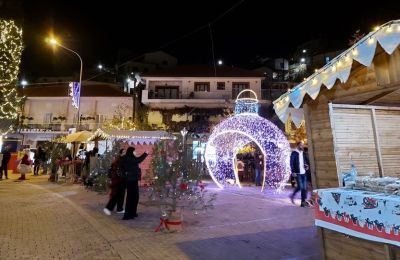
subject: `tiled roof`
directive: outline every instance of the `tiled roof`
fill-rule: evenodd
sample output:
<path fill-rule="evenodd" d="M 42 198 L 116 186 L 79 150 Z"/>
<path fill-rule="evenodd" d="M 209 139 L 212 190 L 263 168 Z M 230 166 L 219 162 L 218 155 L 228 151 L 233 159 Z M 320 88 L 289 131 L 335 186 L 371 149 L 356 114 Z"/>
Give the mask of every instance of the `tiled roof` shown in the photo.
<path fill-rule="evenodd" d="M 81 95 L 83 97 L 126 97 L 130 96 L 129 94 L 124 92 L 116 85 L 107 83 L 97 82 L 85 82 L 82 84 Z M 59 83 L 61 84 L 49 85 L 42 85 L 30 86 L 23 88 L 25 89 L 20 90 L 22 94 L 28 97 L 60 97 L 69 95 L 69 88 L 68 83 Z"/>
<path fill-rule="evenodd" d="M 205 65 L 184 65 L 182 66 L 178 66 L 173 68 L 160 70 L 147 73 L 142 75 L 143 78 L 150 77 L 216 77 L 252 77 L 263 78 L 264 76 L 262 73 L 254 71 L 247 70 L 235 67 L 223 66 L 216 66 L 216 72 L 213 66 Z"/>

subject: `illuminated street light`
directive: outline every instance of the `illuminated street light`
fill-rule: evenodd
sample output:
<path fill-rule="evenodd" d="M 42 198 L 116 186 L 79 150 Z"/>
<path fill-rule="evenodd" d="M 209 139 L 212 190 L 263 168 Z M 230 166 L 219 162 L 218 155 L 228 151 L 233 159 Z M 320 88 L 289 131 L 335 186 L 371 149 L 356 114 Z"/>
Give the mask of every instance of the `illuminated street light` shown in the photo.
<path fill-rule="evenodd" d="M 28 82 L 25 80 L 21 80 L 21 83 L 20 83 L 23 88 L 27 85 L 28 85 Z"/>
<path fill-rule="evenodd" d="M 52 37 L 53 38 L 46 38 L 46 42 L 54 46 L 58 46 L 74 54 L 79 58 L 80 62 L 80 68 L 79 83 L 79 87 L 82 88 L 82 84 L 81 86 L 82 80 L 82 76 L 83 64 L 81 56 L 75 51 L 59 43 L 56 39 Z M 77 104 L 79 104 L 77 108 L 77 131 L 79 130 L 80 120 L 80 102 Z M 79 97 L 78 97 L 80 100 L 80 90 L 79 93 Z"/>
<path fill-rule="evenodd" d="M 223 65 L 223 61 L 222 60 L 218 60 L 218 65 Z"/>
<path fill-rule="evenodd" d="M 300 60 L 303 64 L 305 62 L 305 58 L 301 58 Z"/>
<path fill-rule="evenodd" d="M 103 65 L 101 64 L 100 64 L 96 67 L 98 67 L 98 69 L 102 70 L 103 69 Z"/>

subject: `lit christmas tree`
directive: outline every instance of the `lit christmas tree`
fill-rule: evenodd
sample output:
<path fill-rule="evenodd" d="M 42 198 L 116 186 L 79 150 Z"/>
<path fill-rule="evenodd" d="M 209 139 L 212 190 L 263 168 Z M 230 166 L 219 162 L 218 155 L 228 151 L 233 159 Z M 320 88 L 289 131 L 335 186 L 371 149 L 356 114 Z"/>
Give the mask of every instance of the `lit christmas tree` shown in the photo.
<path fill-rule="evenodd" d="M 105 123 L 104 126 L 105 129 L 114 130 L 135 130 L 136 128 L 134 123 L 131 117 L 130 118 L 128 114 L 129 108 L 127 104 L 121 103 L 123 104 L 119 104 L 114 112 L 114 115 L 112 120 Z"/>
<path fill-rule="evenodd" d="M 16 89 L 16 85 L 19 72 L 19 68 L 21 60 L 21 56 L 23 48 L 22 29 L 17 26 L 14 21 L 0 19 L 0 120 L 1 122 L 0 127 L 2 132 L 10 129 L 17 121 L 20 109 L 23 103 L 23 97 L 19 96 Z"/>

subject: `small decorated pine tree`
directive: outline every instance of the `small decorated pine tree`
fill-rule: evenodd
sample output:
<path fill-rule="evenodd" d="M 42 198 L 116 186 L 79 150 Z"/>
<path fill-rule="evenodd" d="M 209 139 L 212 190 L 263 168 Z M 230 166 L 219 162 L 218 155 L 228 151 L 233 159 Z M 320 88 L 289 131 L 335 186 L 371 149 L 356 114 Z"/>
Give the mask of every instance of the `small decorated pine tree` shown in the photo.
<path fill-rule="evenodd" d="M 203 164 L 200 157 L 196 160 L 192 160 L 183 149 L 182 144 L 175 140 L 162 141 L 155 145 L 152 154 L 152 158 L 153 181 L 151 187 L 148 189 L 151 205 L 160 206 L 162 217 L 169 219 L 174 218 L 177 214 L 182 214 L 182 209 L 187 209 L 192 210 L 194 214 L 198 214 L 198 212 L 213 208 L 213 202 L 216 198 L 216 194 L 208 194 L 202 181 L 203 171 Z"/>

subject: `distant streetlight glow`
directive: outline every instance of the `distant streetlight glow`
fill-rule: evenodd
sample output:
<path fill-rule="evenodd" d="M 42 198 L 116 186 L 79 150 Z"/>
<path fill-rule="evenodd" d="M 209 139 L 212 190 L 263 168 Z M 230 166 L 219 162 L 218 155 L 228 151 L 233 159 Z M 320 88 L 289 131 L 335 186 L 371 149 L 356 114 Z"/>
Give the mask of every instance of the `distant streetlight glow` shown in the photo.
<path fill-rule="evenodd" d="M 222 65 L 223 63 L 223 61 L 222 60 L 218 60 L 218 65 Z"/>
<path fill-rule="evenodd" d="M 97 69 L 101 69 L 99 70 L 103 69 L 103 65 L 101 64 L 100 63 L 97 67 L 99 68 Z"/>
<path fill-rule="evenodd" d="M 21 83 L 20 84 L 24 87 L 29 83 L 25 80 L 21 80 Z"/>
<path fill-rule="evenodd" d="M 305 58 L 301 58 L 300 62 L 301 61 L 303 64 L 305 62 Z"/>
<path fill-rule="evenodd" d="M 303 49 L 302 52 L 305 53 L 308 51 L 305 49 Z"/>

